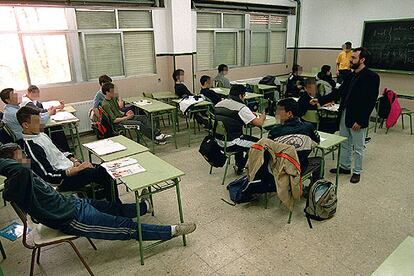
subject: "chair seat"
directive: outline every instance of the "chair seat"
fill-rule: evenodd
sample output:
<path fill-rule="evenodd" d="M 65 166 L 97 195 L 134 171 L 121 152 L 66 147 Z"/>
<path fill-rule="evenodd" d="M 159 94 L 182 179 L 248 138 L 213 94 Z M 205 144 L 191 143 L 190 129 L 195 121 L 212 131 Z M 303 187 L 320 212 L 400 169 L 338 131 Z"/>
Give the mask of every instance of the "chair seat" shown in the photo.
<path fill-rule="evenodd" d="M 32 233 L 33 237 L 33 241 L 36 245 L 40 245 L 48 243 L 52 243 L 58 241 L 69 239 L 73 239 L 77 238 L 77 236 L 69 235 L 65 234 L 58 230 L 50 228 L 46 226 L 38 223 Z"/>

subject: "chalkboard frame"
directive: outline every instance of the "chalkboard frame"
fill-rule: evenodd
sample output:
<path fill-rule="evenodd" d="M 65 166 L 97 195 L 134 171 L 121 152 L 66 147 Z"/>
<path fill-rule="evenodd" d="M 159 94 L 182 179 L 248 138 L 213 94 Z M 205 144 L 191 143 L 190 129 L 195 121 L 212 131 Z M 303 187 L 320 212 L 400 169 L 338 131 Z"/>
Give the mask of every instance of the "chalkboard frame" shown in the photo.
<path fill-rule="evenodd" d="M 395 18 L 397 19 L 393 19 L 373 20 L 365 20 L 363 23 L 362 35 L 361 40 L 361 45 L 364 45 L 364 36 L 366 23 L 372 23 L 391 22 L 411 21 L 414 21 L 414 18 Z M 388 73 L 399 74 L 410 75 L 414 75 L 414 71 L 402 70 L 383 69 L 377 68 L 369 68 L 372 70 L 378 72 Z"/>

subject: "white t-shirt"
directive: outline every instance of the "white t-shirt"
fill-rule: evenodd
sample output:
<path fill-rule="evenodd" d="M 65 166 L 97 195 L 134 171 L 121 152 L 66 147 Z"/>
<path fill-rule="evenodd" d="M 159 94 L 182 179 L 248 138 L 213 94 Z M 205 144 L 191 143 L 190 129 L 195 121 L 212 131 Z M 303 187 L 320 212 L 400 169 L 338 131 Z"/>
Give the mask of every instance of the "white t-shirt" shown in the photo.
<path fill-rule="evenodd" d="M 238 114 L 241 119 L 246 125 L 248 124 L 256 118 L 256 117 L 252 111 L 246 106 L 245 106 L 239 110 Z"/>

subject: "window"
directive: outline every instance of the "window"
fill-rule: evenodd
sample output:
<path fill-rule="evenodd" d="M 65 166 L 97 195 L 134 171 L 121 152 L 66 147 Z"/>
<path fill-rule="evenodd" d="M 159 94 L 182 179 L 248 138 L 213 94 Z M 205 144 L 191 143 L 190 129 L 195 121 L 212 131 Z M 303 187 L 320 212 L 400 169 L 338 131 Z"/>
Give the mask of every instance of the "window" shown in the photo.
<path fill-rule="evenodd" d="M 82 62 L 82 67 L 85 72 L 85 78 L 89 80 L 98 78 L 100 75 L 107 74 L 114 76 L 126 76 L 150 73 L 155 73 L 155 60 L 154 39 L 151 13 L 149 11 L 129 10 L 101 10 L 97 11 L 85 10 L 76 10 L 76 19 L 78 30 L 80 43 Z"/>
<path fill-rule="evenodd" d="M 65 9 L 61 8 L 10 7 L 0 7 L 0 87 L 13 87 L 17 89 L 25 89 L 30 83 L 39 84 L 68 82 L 72 80 L 67 43 L 67 35 L 68 27 L 65 14 Z"/>
<path fill-rule="evenodd" d="M 230 66 L 243 66 L 245 58 L 244 42 L 245 36 L 245 16 L 240 14 L 205 13 L 197 13 L 197 67 L 199 70 L 216 68 L 215 67 L 222 63 L 228 64 Z"/>
<path fill-rule="evenodd" d="M 249 15 L 241 14 L 235 14 L 199 12 L 197 15 L 197 70 L 203 70 L 216 68 L 221 62 L 233 66 L 239 66 L 274 63 L 284 63 L 286 52 L 287 20 L 286 16 L 281 16 L 261 14 L 253 14 Z"/>

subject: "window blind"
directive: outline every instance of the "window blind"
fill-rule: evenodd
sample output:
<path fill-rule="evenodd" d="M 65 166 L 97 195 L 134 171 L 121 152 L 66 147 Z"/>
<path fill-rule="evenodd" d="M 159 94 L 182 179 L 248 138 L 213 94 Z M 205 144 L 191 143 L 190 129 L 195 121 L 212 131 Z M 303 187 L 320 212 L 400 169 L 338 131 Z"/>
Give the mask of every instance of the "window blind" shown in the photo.
<path fill-rule="evenodd" d="M 237 33 L 233 32 L 217 32 L 216 35 L 216 60 L 214 65 L 216 66 L 222 63 L 229 65 L 237 65 L 237 54 L 236 56 L 237 50 Z"/>
<path fill-rule="evenodd" d="M 124 32 L 124 39 L 125 60 L 126 74 L 129 75 L 134 75 L 148 73 L 155 73 L 155 64 L 153 36 L 153 32 Z"/>
<path fill-rule="evenodd" d="M 226 28 L 235 28 L 240 29 L 244 28 L 244 15 L 225 14 L 223 16 L 223 27 Z"/>
<path fill-rule="evenodd" d="M 214 32 L 212 31 L 198 31 L 197 34 L 197 61 L 198 69 L 210 69 L 214 67 L 213 61 L 214 53 Z"/>
<path fill-rule="evenodd" d="M 77 10 L 76 12 L 77 28 L 80 29 L 115 29 L 116 25 L 115 12 L 113 11 L 81 11 Z"/>
<path fill-rule="evenodd" d="M 197 13 L 197 28 L 221 28 L 221 14 L 217 13 Z"/>
<path fill-rule="evenodd" d="M 251 30 L 267 30 L 269 27 L 269 16 L 267 15 L 250 15 L 250 24 Z"/>
<path fill-rule="evenodd" d="M 263 64 L 268 62 L 268 32 L 252 32 L 251 41 L 251 64 Z"/>
<path fill-rule="evenodd" d="M 286 32 L 275 32 L 275 31 L 271 33 L 270 44 L 270 62 L 273 63 L 281 63 L 285 62 L 286 42 Z"/>
<path fill-rule="evenodd" d="M 121 51 L 121 36 L 118 32 L 114 34 L 85 34 L 85 38 L 88 74 L 88 79 L 94 79 L 99 77 L 100 75 L 107 74 L 111 76 L 119 76 L 123 75 Z"/>
<path fill-rule="evenodd" d="M 238 52 L 237 57 L 238 60 L 237 65 L 241 66 L 245 64 L 245 32 L 241 32 L 243 31 L 239 32 Z"/>
<path fill-rule="evenodd" d="M 152 28 L 152 20 L 151 13 L 148 11 L 137 11 L 119 10 L 118 13 L 119 23 L 119 27 L 122 28 Z"/>

